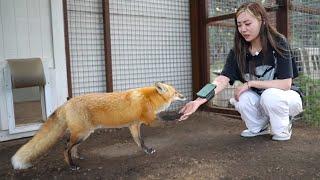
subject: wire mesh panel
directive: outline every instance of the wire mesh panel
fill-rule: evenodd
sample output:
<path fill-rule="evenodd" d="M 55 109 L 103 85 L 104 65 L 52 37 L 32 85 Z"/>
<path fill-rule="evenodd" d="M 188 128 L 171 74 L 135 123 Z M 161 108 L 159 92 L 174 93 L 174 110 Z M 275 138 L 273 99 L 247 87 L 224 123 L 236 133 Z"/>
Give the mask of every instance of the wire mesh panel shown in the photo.
<path fill-rule="evenodd" d="M 192 95 L 192 78 L 190 28 L 189 17 L 189 0 L 165 0 L 161 1 L 139 0 L 110 0 L 110 24 L 112 55 L 113 84 L 114 91 L 120 91 L 133 88 L 152 85 L 158 81 L 163 81 L 175 86 L 176 88 L 190 99 Z M 174 108 L 178 107 L 182 104 L 175 104 Z"/>
<path fill-rule="evenodd" d="M 233 47 L 233 41 L 234 35 L 236 28 L 234 22 L 234 18 L 231 19 L 216 21 L 210 24 L 208 28 L 209 48 L 210 72 L 210 81 L 213 81 L 215 77 L 217 77 L 221 72 L 226 61 L 228 53 Z M 229 103 L 230 98 L 234 97 L 234 92 L 235 86 L 239 85 L 240 83 L 237 80 L 233 86 L 230 85 L 220 93 L 213 99 L 210 101 L 209 105 L 213 106 L 224 107 L 232 107 Z M 219 15 L 223 14 L 234 13 L 237 7 L 241 4 L 249 1 L 214 1 L 212 0 L 209 7 L 213 8 L 214 7 L 218 8 L 223 7 L 224 9 L 220 11 L 215 11 L 217 10 L 212 11 L 212 14 L 219 14 Z M 272 25 L 276 26 L 276 16 L 275 12 L 269 12 L 268 14 L 270 21 Z M 269 6 L 273 5 L 274 1 L 268 1 L 263 4 Z"/>
<path fill-rule="evenodd" d="M 105 66 L 104 53 L 103 17 L 102 0 L 67 0 L 68 25 L 70 53 L 70 58 L 72 89 L 73 96 L 75 96 L 90 92 L 106 92 Z"/>
<path fill-rule="evenodd" d="M 209 17 L 218 16 L 222 15 L 236 12 L 237 8 L 242 4 L 246 2 L 253 2 L 249 0 L 208 0 L 208 15 Z M 260 2 L 263 6 L 268 7 L 276 5 L 276 0 L 258 0 L 255 2 Z"/>
<path fill-rule="evenodd" d="M 302 88 L 305 94 L 304 102 L 305 106 L 303 116 L 304 114 L 304 119 L 312 123 L 319 125 L 320 115 L 320 47 L 320 0 L 310 0 L 304 1 L 292 0 L 292 10 L 290 13 L 290 33 L 291 45 L 297 60 L 299 68 L 301 74 L 297 80 L 295 80 Z"/>
<path fill-rule="evenodd" d="M 209 48 L 210 70 L 210 81 L 212 82 L 221 72 L 223 68 L 226 61 L 227 56 L 230 50 L 233 46 L 233 39 L 235 30 L 234 19 L 229 19 L 222 21 L 218 21 L 208 27 L 209 43 Z M 228 107 L 229 103 L 228 104 L 230 98 L 233 97 L 233 93 L 235 85 L 231 86 L 229 86 L 216 96 L 210 103 L 210 105 L 215 105 L 221 107 Z"/>

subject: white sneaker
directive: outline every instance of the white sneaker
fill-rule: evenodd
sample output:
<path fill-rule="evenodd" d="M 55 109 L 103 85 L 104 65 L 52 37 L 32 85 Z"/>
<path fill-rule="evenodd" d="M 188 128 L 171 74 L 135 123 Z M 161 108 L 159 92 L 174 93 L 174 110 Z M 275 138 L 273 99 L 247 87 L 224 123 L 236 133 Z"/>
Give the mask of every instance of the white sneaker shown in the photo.
<path fill-rule="evenodd" d="M 253 137 L 263 135 L 270 134 L 270 131 L 268 127 L 263 129 L 259 132 L 258 133 L 254 133 L 247 129 L 242 131 L 240 135 L 243 137 Z"/>
<path fill-rule="evenodd" d="M 272 140 L 283 141 L 289 140 L 291 138 L 292 130 L 292 123 L 290 123 L 288 127 L 288 132 L 282 132 L 278 134 L 273 135 Z"/>
<path fill-rule="evenodd" d="M 272 140 L 281 141 L 285 141 L 290 139 L 291 137 L 291 133 L 287 132 L 282 132 L 279 134 L 275 134 L 272 138 Z"/>

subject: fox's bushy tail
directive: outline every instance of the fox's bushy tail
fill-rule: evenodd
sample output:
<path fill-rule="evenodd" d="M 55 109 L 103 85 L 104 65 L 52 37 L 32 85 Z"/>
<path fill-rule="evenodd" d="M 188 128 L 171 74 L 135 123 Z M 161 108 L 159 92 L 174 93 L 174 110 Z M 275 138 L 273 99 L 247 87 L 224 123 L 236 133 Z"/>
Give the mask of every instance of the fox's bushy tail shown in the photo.
<path fill-rule="evenodd" d="M 24 169 L 28 168 L 32 166 L 32 161 L 42 155 L 50 149 L 64 133 L 67 128 L 67 124 L 65 120 L 65 118 L 62 114 L 62 112 L 58 109 L 53 113 L 43 125 L 37 134 L 26 144 L 21 147 L 11 159 L 11 163 L 12 163 L 14 169 Z"/>

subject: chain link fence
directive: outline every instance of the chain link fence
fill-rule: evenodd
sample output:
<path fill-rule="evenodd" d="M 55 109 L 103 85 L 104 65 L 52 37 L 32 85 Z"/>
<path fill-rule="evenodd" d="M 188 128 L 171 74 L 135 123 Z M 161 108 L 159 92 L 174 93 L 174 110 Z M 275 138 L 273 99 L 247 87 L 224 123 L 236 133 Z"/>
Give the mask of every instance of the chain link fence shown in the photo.
<path fill-rule="evenodd" d="M 104 47 L 103 17 L 102 0 L 89 0 L 85 1 L 79 0 L 67 0 L 68 26 L 70 61 L 70 65 L 72 88 L 72 97 L 91 92 L 106 92 L 106 87 L 105 62 Z"/>
<path fill-rule="evenodd" d="M 299 65 L 300 77 L 294 81 L 301 86 L 303 90 L 305 95 L 304 100 L 304 109 L 303 118 L 308 122 L 315 125 L 320 125 L 320 1 L 318 0 L 293 0 L 290 13 L 290 31 L 289 36 L 292 49 L 293 49 L 294 55 Z"/>
<path fill-rule="evenodd" d="M 192 71 L 190 25 L 190 13 L 189 0 L 177 0 L 173 1 L 169 0 L 158 1 L 140 0 L 109 0 L 111 54 L 112 63 L 112 83 L 114 91 L 123 91 L 134 88 L 154 85 L 155 82 L 164 82 L 172 85 L 190 100 L 192 97 Z M 66 0 L 67 4 L 69 40 L 71 79 L 73 96 L 91 92 L 106 92 L 106 77 L 110 77 L 105 68 L 104 33 L 103 8 L 103 0 Z M 183 104 L 180 101 L 173 105 L 171 110 L 180 108 Z"/>

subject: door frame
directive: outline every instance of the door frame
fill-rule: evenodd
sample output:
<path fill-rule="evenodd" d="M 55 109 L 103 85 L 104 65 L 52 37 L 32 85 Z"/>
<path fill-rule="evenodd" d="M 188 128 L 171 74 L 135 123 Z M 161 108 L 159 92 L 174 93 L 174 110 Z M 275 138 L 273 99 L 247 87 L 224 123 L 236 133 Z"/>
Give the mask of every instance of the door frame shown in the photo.
<path fill-rule="evenodd" d="M 65 48 L 64 27 L 63 6 L 62 1 L 53 1 L 49 0 L 51 20 L 52 42 L 53 61 L 48 62 L 44 56 L 45 61 L 43 61 L 44 69 L 47 82 L 45 89 L 45 97 L 46 115 L 49 116 L 58 106 L 62 104 L 67 100 L 68 94 L 68 90 L 66 74 L 66 59 Z M 3 75 L 3 87 L 0 88 L 4 91 L 3 97 L 5 102 L 3 102 L 2 106 L 6 106 L 6 108 L 0 108 L 5 112 L 0 112 L 1 117 L 0 120 L 1 127 L 0 132 L 0 142 L 12 139 L 31 136 L 40 128 L 43 123 L 31 123 L 29 124 L 16 126 L 14 115 L 13 97 L 11 85 L 11 79 L 9 69 L 7 63 L 0 63 Z"/>

